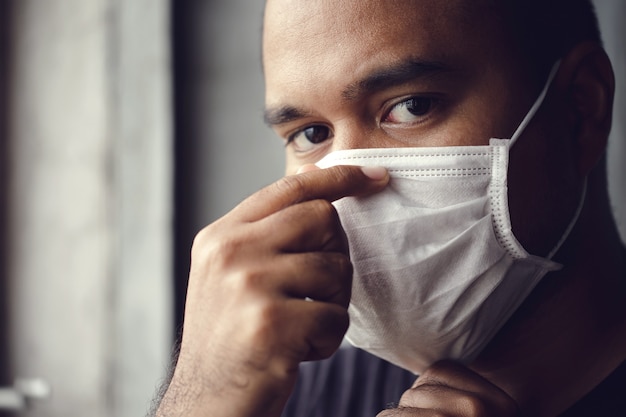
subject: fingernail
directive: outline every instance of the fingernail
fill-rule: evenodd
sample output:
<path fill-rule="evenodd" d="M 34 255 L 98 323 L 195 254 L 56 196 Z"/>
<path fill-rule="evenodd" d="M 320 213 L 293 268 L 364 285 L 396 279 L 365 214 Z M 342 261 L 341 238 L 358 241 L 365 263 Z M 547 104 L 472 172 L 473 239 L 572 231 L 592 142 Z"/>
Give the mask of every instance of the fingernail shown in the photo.
<path fill-rule="evenodd" d="M 387 172 L 386 168 L 377 166 L 363 166 L 365 167 L 361 167 L 363 173 L 368 177 L 373 180 L 381 180 L 387 177 Z"/>

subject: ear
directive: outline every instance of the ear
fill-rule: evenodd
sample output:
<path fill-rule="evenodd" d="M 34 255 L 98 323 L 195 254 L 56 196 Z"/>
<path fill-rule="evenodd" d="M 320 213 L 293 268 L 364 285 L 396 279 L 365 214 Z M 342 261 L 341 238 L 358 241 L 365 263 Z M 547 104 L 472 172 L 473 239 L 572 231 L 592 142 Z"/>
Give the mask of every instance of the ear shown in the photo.
<path fill-rule="evenodd" d="M 587 176 L 597 163 L 605 152 L 611 127 L 615 81 L 611 63 L 604 49 L 597 42 L 585 42 L 578 45 L 563 58 L 555 82 L 564 91 L 569 121 L 575 141 L 574 148 L 580 176 Z"/>

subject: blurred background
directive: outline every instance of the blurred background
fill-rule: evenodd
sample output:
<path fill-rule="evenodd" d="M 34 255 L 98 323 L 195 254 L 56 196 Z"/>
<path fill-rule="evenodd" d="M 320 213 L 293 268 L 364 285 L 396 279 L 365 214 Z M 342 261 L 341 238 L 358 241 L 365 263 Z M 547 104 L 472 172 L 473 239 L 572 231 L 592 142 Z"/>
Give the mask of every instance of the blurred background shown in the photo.
<path fill-rule="evenodd" d="M 262 1 L 232 0 L 0 0 L 0 415 L 50 417 L 87 416 L 127 417 L 144 415 L 168 365 L 171 349 L 180 327 L 191 243 L 196 231 L 222 215 L 249 194 L 280 177 L 283 170 L 282 144 L 262 123 L 263 91 L 260 57 Z M 618 86 L 610 151 L 610 187 L 623 238 L 626 234 L 626 29 L 626 3 L 622 0 L 596 0 L 607 47 L 614 63 Z"/>

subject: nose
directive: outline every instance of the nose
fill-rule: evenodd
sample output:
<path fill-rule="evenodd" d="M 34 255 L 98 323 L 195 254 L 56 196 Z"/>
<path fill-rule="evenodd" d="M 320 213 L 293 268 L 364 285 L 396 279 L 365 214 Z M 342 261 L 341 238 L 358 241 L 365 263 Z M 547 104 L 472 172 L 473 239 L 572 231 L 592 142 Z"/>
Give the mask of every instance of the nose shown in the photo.
<path fill-rule="evenodd" d="M 330 151 L 334 151 L 352 149 L 379 148 L 389 146 L 384 140 L 383 135 L 376 129 L 356 120 L 345 120 L 340 123 L 335 123 L 334 135 Z"/>
<path fill-rule="evenodd" d="M 327 144 L 323 145 L 323 152 L 316 152 L 314 158 L 300 158 L 288 153 L 286 163 L 286 174 L 290 175 L 299 171 L 303 166 L 315 163 L 329 153 L 342 150 L 397 147 L 399 145 L 392 140 L 379 128 L 375 126 L 371 126 L 366 122 L 355 117 L 341 119 L 332 123 L 332 137 Z"/>

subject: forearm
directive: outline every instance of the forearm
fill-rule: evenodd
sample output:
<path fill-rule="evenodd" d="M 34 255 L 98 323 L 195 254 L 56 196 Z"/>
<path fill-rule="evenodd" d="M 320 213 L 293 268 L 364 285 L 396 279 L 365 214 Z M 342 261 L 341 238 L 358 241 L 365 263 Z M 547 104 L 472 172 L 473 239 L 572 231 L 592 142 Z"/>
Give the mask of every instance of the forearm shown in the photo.
<path fill-rule="evenodd" d="M 176 416 L 203 417 L 213 416 L 228 417 L 279 417 L 290 393 L 295 375 L 280 380 L 269 374 L 224 375 L 222 371 L 207 372 L 200 367 L 183 361 L 176 368 L 169 383 L 160 390 L 162 394 L 156 404 L 150 417 L 172 417 Z"/>
<path fill-rule="evenodd" d="M 172 353 L 172 357 L 170 366 L 168 367 L 168 371 L 164 379 L 161 384 L 158 388 L 156 393 L 151 403 L 151 405 L 146 417 L 157 417 L 157 411 L 162 403 L 165 396 L 172 381 L 179 355 L 180 349 L 180 340 L 177 340 Z"/>

